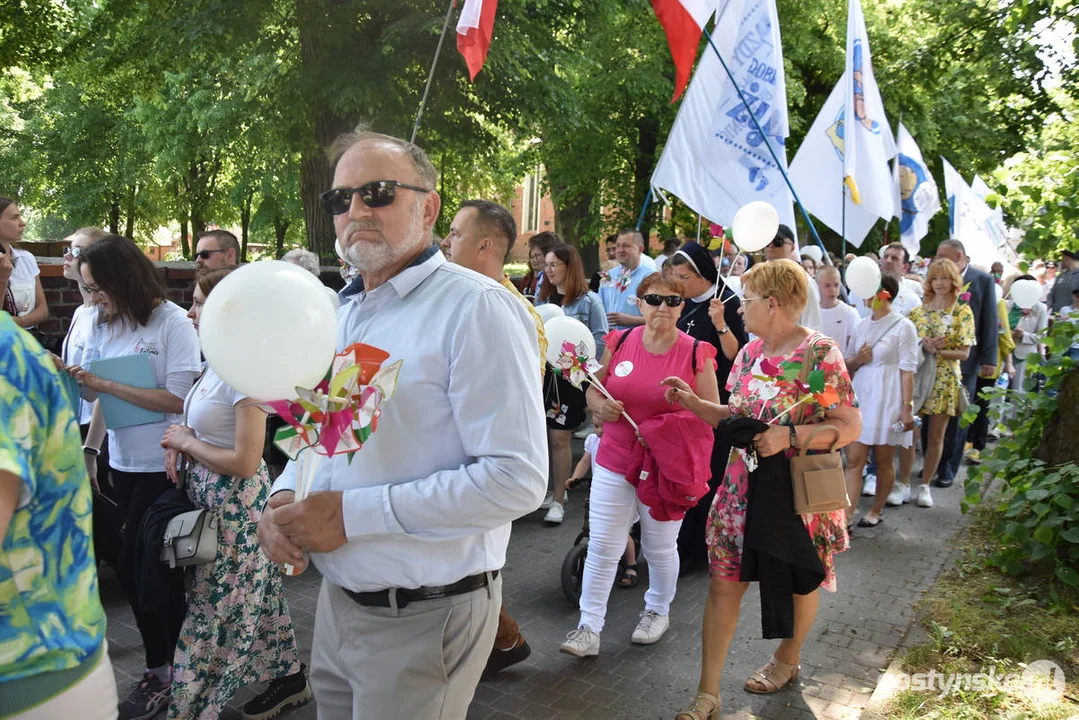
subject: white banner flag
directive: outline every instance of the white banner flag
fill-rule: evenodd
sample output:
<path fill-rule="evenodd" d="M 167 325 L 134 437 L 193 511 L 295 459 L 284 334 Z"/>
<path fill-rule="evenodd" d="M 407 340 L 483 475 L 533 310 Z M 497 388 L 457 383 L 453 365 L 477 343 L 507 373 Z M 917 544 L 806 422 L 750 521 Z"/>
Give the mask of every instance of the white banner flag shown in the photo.
<path fill-rule="evenodd" d="M 942 158 L 951 224 L 951 237 L 962 242 L 966 252 L 972 263 L 987 270 L 993 262 L 1005 259 L 999 247 L 1005 238 L 995 237 L 992 225 L 992 211 L 961 177 L 954 168 L 946 159 Z"/>
<path fill-rule="evenodd" d="M 904 125 L 900 122 L 897 143 L 897 153 L 894 165 L 895 176 L 893 180 L 895 196 L 895 215 L 900 219 L 901 241 L 911 256 L 918 255 L 921 240 L 928 232 L 929 219 L 941 209 L 938 189 L 919 148 Z"/>
<path fill-rule="evenodd" d="M 747 110 L 710 46 L 702 55 L 651 180 L 653 186 L 673 193 L 694 211 L 714 222 L 729 226 L 738 208 L 754 200 L 770 202 L 778 211 L 782 223 L 794 228 L 794 213 L 789 192 L 779 167 L 768 151 Z M 780 34 L 774 0 L 732 0 L 716 24 L 714 40 L 786 170 L 785 140 L 789 132 Z"/>
<path fill-rule="evenodd" d="M 843 191 L 844 166 L 843 159 L 844 91 L 847 82 L 845 75 L 832 91 L 802 143 L 790 167 L 790 177 L 795 189 L 807 210 L 835 232 L 845 234 L 846 240 L 858 248 L 879 218 L 853 202 Z"/>
<path fill-rule="evenodd" d="M 895 141 L 885 115 L 879 89 L 875 80 L 865 22 L 859 0 L 849 0 L 844 102 L 844 115 L 850 122 L 844 123 L 844 174 L 853 202 L 879 218 L 891 218 L 894 211 L 892 179 L 887 163 L 895 154 Z"/>

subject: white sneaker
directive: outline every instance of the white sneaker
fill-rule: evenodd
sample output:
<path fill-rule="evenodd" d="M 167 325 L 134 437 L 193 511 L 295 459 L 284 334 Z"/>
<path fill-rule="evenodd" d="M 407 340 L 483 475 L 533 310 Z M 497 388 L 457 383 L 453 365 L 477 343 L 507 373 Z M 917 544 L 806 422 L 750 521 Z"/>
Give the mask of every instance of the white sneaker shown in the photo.
<path fill-rule="evenodd" d="M 564 509 L 563 504 L 556 501 L 552 501 L 547 513 L 544 518 L 544 522 L 550 524 L 562 524 L 564 517 Z"/>
<path fill-rule="evenodd" d="M 916 502 L 919 507 L 925 508 L 929 508 L 933 507 L 933 502 L 929 485 L 925 484 L 920 484 L 916 492 L 917 496 Z"/>
<path fill-rule="evenodd" d="M 573 436 L 578 439 L 585 439 L 591 434 L 595 432 L 594 426 L 590 423 L 589 423 L 584 426 L 578 430 L 574 432 Z"/>
<path fill-rule="evenodd" d="M 876 492 L 876 488 L 877 478 L 875 474 L 869 474 L 865 476 L 862 492 L 862 496 L 871 497 L 875 496 Z"/>
<path fill-rule="evenodd" d="M 656 643 L 666 633 L 670 626 L 669 616 L 650 611 L 643 611 L 641 615 L 641 619 L 633 633 L 631 639 L 632 643 L 646 645 Z"/>
<path fill-rule="evenodd" d="M 886 499 L 886 504 L 891 507 L 898 507 L 909 502 L 911 491 L 909 485 L 902 483 L 896 483 Z"/>
<path fill-rule="evenodd" d="M 567 634 L 567 639 L 559 648 L 560 652 L 578 657 L 591 657 L 599 654 L 600 644 L 600 637 L 588 625 L 584 625 Z"/>
<path fill-rule="evenodd" d="M 551 506 L 553 502 L 553 492 L 548 492 L 545 497 L 539 508 L 541 510 L 548 510 Z"/>

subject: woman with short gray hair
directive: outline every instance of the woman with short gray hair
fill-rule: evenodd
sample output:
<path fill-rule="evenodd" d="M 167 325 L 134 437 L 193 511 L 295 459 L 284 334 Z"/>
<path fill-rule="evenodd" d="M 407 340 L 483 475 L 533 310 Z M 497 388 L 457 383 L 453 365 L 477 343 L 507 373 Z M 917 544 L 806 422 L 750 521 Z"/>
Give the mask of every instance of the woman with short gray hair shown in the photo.
<path fill-rule="evenodd" d="M 320 277 L 320 264 L 318 255 L 308 250 L 300 248 L 296 248 L 287 252 L 282 256 L 281 260 L 294 264 L 307 270 L 317 277 Z"/>

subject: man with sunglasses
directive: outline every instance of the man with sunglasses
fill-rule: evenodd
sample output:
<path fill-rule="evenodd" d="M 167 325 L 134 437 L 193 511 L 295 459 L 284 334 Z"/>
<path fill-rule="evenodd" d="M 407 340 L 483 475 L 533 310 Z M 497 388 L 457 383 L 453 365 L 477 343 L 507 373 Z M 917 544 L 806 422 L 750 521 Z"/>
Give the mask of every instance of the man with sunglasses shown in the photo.
<path fill-rule="evenodd" d="M 654 261 L 644 253 L 645 239 L 640 231 L 631 229 L 620 232 L 617 237 L 615 247 L 615 256 L 620 266 L 609 271 L 607 280 L 601 282 L 598 294 L 608 314 L 608 322 L 611 330 L 626 329 L 645 324 L 641 311 L 634 300 L 637 288 L 642 280 L 657 271 Z"/>
<path fill-rule="evenodd" d="M 401 361 L 394 394 L 382 403 L 377 430 L 358 453 L 326 459 L 317 470 L 307 499 L 294 500 L 296 470 L 292 462 L 278 480 L 258 526 L 259 541 L 270 559 L 304 569 L 307 550 L 323 577 L 315 618 L 310 680 L 322 720 L 361 718 L 464 718 L 494 643 L 501 599 L 501 577 L 512 521 L 538 508 L 547 486 L 545 420 L 536 363 L 539 349 L 531 318 L 521 303 L 493 280 L 446 261 L 430 237 L 440 209 L 436 172 L 422 149 L 400 138 L 358 131 L 340 138 L 333 146 L 334 186 L 322 195 L 323 206 L 332 216 L 343 256 L 362 274 L 364 289 L 348 298 L 337 313 L 339 350 L 359 341 L 386 351 L 390 362 Z"/>
<path fill-rule="evenodd" d="M 767 260 L 789 259 L 797 264 L 801 264 L 793 231 L 784 224 L 780 224 L 774 239 L 764 248 L 763 252 Z M 820 307 L 820 300 L 819 289 L 813 278 L 807 273 L 809 291 L 805 308 L 799 320 L 799 324 L 824 333 Z"/>
<path fill-rule="evenodd" d="M 199 271 L 235 266 L 239 263 L 240 247 L 238 240 L 231 232 L 221 229 L 215 229 L 201 233 L 198 238 L 195 256 L 195 264 Z"/>

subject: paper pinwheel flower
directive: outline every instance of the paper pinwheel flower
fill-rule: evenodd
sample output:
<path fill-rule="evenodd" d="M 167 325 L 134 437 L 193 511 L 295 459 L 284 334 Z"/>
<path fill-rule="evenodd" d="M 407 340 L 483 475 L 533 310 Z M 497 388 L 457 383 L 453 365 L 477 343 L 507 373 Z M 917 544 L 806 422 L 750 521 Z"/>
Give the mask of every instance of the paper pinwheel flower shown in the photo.
<path fill-rule="evenodd" d="M 615 289 L 620 293 L 627 289 L 631 280 L 629 272 L 623 271 L 619 277 L 614 282 Z"/>
<path fill-rule="evenodd" d="M 274 444 L 293 460 L 307 447 L 324 456 L 356 453 L 376 430 L 382 402 L 393 395 L 402 363 L 398 361 L 386 367 L 381 366 L 390 354 L 373 346 L 355 343 L 336 355 L 326 378 L 313 388 L 297 388 L 298 398 L 293 401 L 276 401 L 268 403 L 289 425 L 276 433 Z"/>
<path fill-rule="evenodd" d="M 555 365 L 561 372 L 563 377 L 579 389 L 590 374 L 596 372 L 601 366 L 599 362 L 588 356 L 588 351 L 583 342 L 576 345 L 569 341 L 564 341 L 562 347 L 562 352 Z"/>
<path fill-rule="evenodd" d="M 971 294 L 969 291 L 970 284 L 969 282 L 963 286 L 958 297 L 959 304 L 968 304 L 971 298 Z"/>

